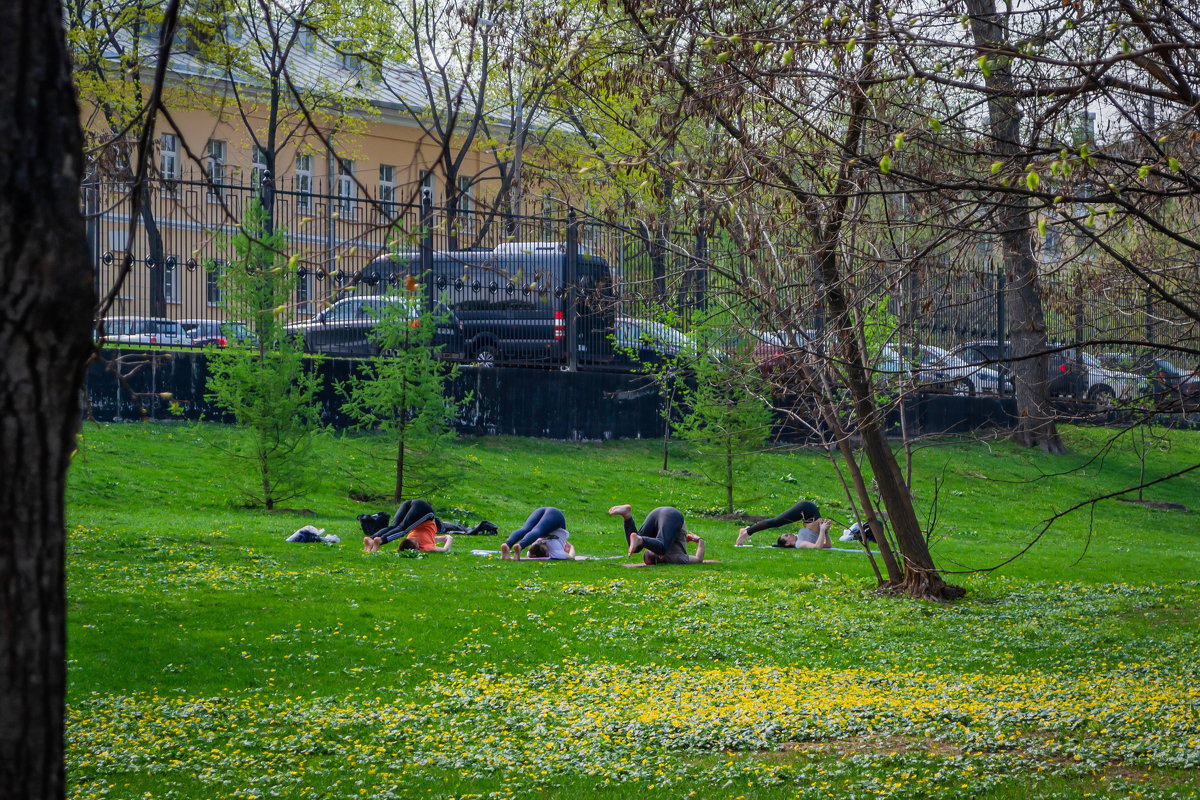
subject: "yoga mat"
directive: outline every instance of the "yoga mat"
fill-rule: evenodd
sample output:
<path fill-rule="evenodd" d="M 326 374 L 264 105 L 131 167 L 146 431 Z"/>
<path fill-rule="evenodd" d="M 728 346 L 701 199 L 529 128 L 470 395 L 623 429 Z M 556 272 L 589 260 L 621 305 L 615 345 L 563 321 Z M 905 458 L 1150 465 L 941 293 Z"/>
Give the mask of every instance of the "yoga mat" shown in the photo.
<path fill-rule="evenodd" d="M 636 568 L 652 566 L 684 566 L 682 565 L 661 564 L 649 565 L 643 562 L 637 563 L 626 563 L 622 564 L 623 567 L 632 568 Z M 701 563 L 705 564 L 720 563 L 720 560 L 709 560 L 707 559 Z"/>

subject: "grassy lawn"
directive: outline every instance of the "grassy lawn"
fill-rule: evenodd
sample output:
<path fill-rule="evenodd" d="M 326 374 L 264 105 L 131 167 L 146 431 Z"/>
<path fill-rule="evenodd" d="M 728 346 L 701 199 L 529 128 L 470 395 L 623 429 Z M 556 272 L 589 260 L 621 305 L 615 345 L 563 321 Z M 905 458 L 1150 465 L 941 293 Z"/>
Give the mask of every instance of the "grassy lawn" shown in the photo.
<path fill-rule="evenodd" d="M 1200 791 L 1200 541 L 1196 511 L 1161 510 L 1109 500 L 1060 521 L 1022 558 L 988 573 L 1031 541 L 1052 512 L 1137 481 L 1139 462 L 1127 444 L 1104 450 L 1106 431 L 1067 429 L 1070 455 L 1052 457 L 1018 450 L 1003 441 L 946 440 L 917 451 L 914 484 L 917 505 L 930 521 L 935 557 L 969 593 L 951 607 L 873 595 L 871 569 L 863 553 L 782 550 L 731 546 L 739 523 L 714 518 L 723 495 L 679 449 L 665 475 L 656 442 L 567 443 L 505 438 L 460 441 L 447 456 L 467 464 L 460 486 L 426 497 L 448 518 L 493 520 L 506 534 L 540 504 L 562 507 L 579 553 L 617 557 L 625 544 L 607 506 L 630 501 L 638 516 L 656 505 L 678 505 L 720 564 L 625 570 L 622 558 L 572 563 L 507 563 L 469 550 L 498 548 L 501 538 L 460 537 L 450 554 L 411 559 L 362 553 L 356 514 L 391 509 L 388 501 L 356 502 L 349 497 L 386 492 L 392 477 L 382 471 L 370 486 L 359 477 L 362 449 L 335 438 L 321 440 L 312 457 L 315 491 L 288 504 L 313 510 L 311 515 L 249 511 L 238 504 L 238 479 L 213 445 L 232 435 L 229 429 L 181 424 L 85 426 L 68 494 L 69 669 L 68 770 L 72 798 L 715 797 L 1196 797 Z M 736 505 L 747 514 L 773 515 L 804 496 L 844 526 L 850 522 L 835 472 L 823 451 L 787 450 L 758 456 L 741 482 Z M 1178 432 L 1147 467 L 1147 479 L 1200 462 L 1200 434 Z M 1200 477 L 1192 475 L 1147 490 L 1146 499 L 1200 508 Z M 342 536 L 337 546 L 286 544 L 285 536 L 309 522 Z"/>

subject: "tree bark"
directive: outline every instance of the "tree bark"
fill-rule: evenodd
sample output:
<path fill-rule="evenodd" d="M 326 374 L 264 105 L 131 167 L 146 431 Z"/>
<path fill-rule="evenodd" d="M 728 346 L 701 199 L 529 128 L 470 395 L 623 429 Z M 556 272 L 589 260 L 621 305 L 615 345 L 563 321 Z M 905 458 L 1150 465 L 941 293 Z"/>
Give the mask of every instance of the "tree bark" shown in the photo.
<path fill-rule="evenodd" d="M 1025 447 L 1039 447 L 1046 452 L 1061 453 L 1067 451 L 1058 432 L 1048 395 L 1046 329 L 1037 278 L 1037 262 L 1033 250 L 1030 207 L 1026 197 L 1016 191 L 1004 193 L 999 204 L 997 220 L 1008 286 L 1008 303 L 1011 313 L 1012 369 L 1019 421 L 1012 437 Z M 1018 162 L 1022 149 L 1020 143 L 1020 112 L 1012 95 L 1013 82 L 1008 56 L 996 59 L 985 78 L 991 132 L 999 156 L 1007 162 L 1009 178 L 1020 182 L 1024 171 Z M 994 0 L 965 0 L 976 48 L 984 58 L 993 55 L 996 48 L 1007 44 L 1007 35 L 999 20 Z"/>
<path fill-rule="evenodd" d="M 79 393 L 84 366 L 92 350 L 91 323 L 96 299 L 79 202 L 83 160 L 79 110 L 74 99 L 60 3 L 43 0 L 9 0 L 0 6 L 0 165 L 0 377 L 0 512 L 10 533 L 0 551 L 0 784 L 6 797 L 60 798 L 65 795 L 64 743 L 65 649 L 64 491 L 67 471 L 80 421 Z"/>

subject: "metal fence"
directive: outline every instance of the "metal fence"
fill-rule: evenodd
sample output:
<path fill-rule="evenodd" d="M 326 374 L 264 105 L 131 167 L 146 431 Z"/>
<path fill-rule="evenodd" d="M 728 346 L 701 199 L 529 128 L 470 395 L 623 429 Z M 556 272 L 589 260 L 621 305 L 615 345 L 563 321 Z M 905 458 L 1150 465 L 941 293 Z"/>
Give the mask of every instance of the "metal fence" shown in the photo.
<path fill-rule="evenodd" d="M 584 369 L 631 368 L 613 342 L 615 319 L 667 319 L 685 332 L 718 296 L 737 297 L 738 270 L 729 264 L 735 249 L 694 231 L 672 231 L 597 219 L 571 210 L 562 201 L 542 197 L 512 214 L 465 195 L 454 210 L 390 196 L 363 197 L 357 185 L 329 185 L 304 177 L 285 179 L 272 189 L 272 225 L 285 238 L 288 260 L 296 272 L 296 285 L 287 312 L 295 323 L 307 322 L 338 301 L 405 283 L 408 274 L 423 275 L 426 294 L 500 321 L 526 315 L 544 326 L 526 345 L 501 354 L 509 362 Z M 199 175 L 185 179 L 152 181 L 142 209 L 132 210 L 126 184 L 87 183 L 81 191 L 100 295 L 114 294 L 108 318 L 141 317 L 181 320 L 225 321 L 220 272 L 232 260 L 230 243 L 252 201 L 262 196 L 262 185 L 255 181 L 214 183 Z M 1011 316 L 1003 273 L 988 252 L 974 251 L 967 255 L 939 255 L 907 264 L 874 287 L 899 322 L 899 340 L 951 349 L 967 341 L 1006 339 Z M 1196 348 L 1196 327 L 1184 316 L 1139 285 L 1089 278 L 1086 270 L 1075 270 L 1070 280 L 1049 276 L 1041 283 L 1049 340 L 1066 343 L 1137 340 Z M 807 292 L 817 299 L 796 313 L 806 328 L 821 325 L 819 292 Z M 600 286 L 581 265 L 601 260 L 608 267 L 608 281 Z M 562 268 L 548 268 L 536 245 L 556 244 Z M 411 269 L 382 273 L 376 266 L 387 260 L 410 262 Z M 133 256 L 132 272 L 119 280 L 126 247 Z M 459 271 L 428 269 L 437 259 L 455 262 Z M 796 286 L 815 287 L 813 277 L 800 274 L 790 278 Z M 466 346 L 459 355 L 468 360 L 478 355 Z"/>

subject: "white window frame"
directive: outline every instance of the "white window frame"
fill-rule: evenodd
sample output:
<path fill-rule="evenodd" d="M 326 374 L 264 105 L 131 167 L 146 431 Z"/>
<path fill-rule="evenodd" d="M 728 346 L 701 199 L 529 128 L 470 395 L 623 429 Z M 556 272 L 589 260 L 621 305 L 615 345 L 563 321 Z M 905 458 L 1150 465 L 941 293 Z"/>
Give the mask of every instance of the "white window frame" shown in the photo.
<path fill-rule="evenodd" d="M 461 176 L 457 177 L 458 191 L 457 215 L 456 225 L 460 233 L 469 233 L 473 232 L 474 215 L 473 180 L 468 176 Z"/>
<path fill-rule="evenodd" d="M 206 146 L 206 169 L 209 181 L 207 196 L 210 201 L 215 201 L 223 195 L 223 184 L 225 180 L 225 168 L 228 149 L 226 140 L 209 139 Z"/>
<path fill-rule="evenodd" d="M 310 208 L 313 183 L 313 156 L 309 154 L 297 154 L 296 159 L 294 190 L 297 192 L 296 201 L 297 208 Z"/>
<path fill-rule="evenodd" d="M 422 191 L 427 188 L 430 190 L 431 204 L 437 206 L 437 182 L 436 173 L 431 170 L 429 171 L 422 171 L 420 175 L 420 183 Z"/>
<path fill-rule="evenodd" d="M 261 148 L 257 145 L 252 145 L 252 162 L 251 181 L 253 189 L 256 193 L 260 188 L 262 179 L 267 170 L 267 154 L 264 148 Z"/>
<path fill-rule="evenodd" d="M 379 181 L 378 198 L 380 206 L 381 215 L 387 218 L 394 217 L 397 211 L 396 196 L 396 169 L 395 165 L 379 164 Z"/>
<path fill-rule="evenodd" d="M 179 292 L 179 280 L 178 257 L 174 255 L 165 255 L 163 269 L 163 293 L 165 304 L 177 304 L 181 303 Z"/>
<path fill-rule="evenodd" d="M 351 201 L 357 198 L 357 186 L 354 178 L 356 166 L 353 160 L 336 157 L 336 186 L 338 201 L 338 212 L 344 215 L 351 214 L 356 205 Z"/>
<path fill-rule="evenodd" d="M 222 299 L 221 277 L 226 265 L 222 260 L 217 260 L 213 262 L 213 270 L 206 269 L 205 297 L 206 305 L 210 307 L 216 307 L 220 306 Z"/>
<path fill-rule="evenodd" d="M 174 183 L 179 180 L 178 137 L 172 133 L 162 133 L 160 139 L 160 173 L 165 186 L 169 187 L 169 191 L 174 191 Z"/>

